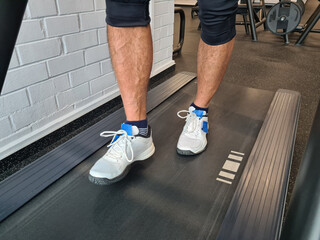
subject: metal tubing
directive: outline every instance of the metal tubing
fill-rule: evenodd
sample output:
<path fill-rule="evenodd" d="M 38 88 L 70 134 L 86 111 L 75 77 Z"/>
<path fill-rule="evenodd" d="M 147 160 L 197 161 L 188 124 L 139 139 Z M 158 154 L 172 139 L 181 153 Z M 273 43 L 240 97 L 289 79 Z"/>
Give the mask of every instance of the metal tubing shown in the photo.
<path fill-rule="evenodd" d="M 249 19 L 250 23 L 251 31 L 252 40 L 254 41 L 258 41 L 256 31 L 256 27 L 254 21 L 253 7 L 252 4 L 251 0 L 246 0 L 247 4 L 247 7 L 249 15 Z"/>
<path fill-rule="evenodd" d="M 318 21 L 320 17 L 320 3 L 317 8 L 311 16 L 307 22 L 309 23 L 306 28 L 302 33 L 299 39 L 297 40 L 296 45 L 301 45 L 312 29 Z M 312 21 L 308 21 L 311 19 L 312 19 Z"/>
<path fill-rule="evenodd" d="M 243 22 L 245 26 L 245 30 L 247 35 L 249 35 L 249 30 L 248 26 L 247 17 L 246 15 L 243 15 L 243 18 L 244 22 Z"/>
<path fill-rule="evenodd" d="M 175 13 L 179 13 L 180 17 L 180 24 L 179 41 L 178 46 L 174 49 L 173 54 L 177 54 L 175 53 L 181 54 L 182 47 L 184 42 L 185 30 L 185 14 L 182 8 L 175 7 Z"/>

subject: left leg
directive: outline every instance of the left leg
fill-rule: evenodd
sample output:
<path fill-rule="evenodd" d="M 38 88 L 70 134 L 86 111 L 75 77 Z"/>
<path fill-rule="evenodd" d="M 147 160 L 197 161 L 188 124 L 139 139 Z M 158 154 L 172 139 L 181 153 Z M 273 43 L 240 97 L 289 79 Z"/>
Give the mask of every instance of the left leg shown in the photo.
<path fill-rule="evenodd" d="M 184 155 L 192 155 L 200 153 L 205 150 L 207 143 L 206 135 L 209 127 L 208 122 L 208 108 L 211 100 L 218 88 L 224 76 L 233 50 L 235 33 L 235 17 L 237 9 L 237 0 L 199 0 L 199 16 L 201 23 L 202 33 L 198 51 L 198 64 L 197 68 L 198 80 L 197 94 L 193 104 L 190 106 L 189 111 L 184 128 L 179 138 L 177 146 L 177 153 Z"/>
<path fill-rule="evenodd" d="M 201 38 L 198 51 L 198 64 L 197 68 L 198 80 L 198 84 L 197 95 L 194 104 L 207 109 L 211 100 L 218 88 L 224 76 L 233 50 L 234 42 L 234 38 L 236 33 L 235 28 L 235 22 L 237 7 L 237 0 L 199 0 L 199 17 L 201 22 L 202 30 Z"/>
<path fill-rule="evenodd" d="M 197 79 L 197 94 L 193 104 L 202 108 L 208 108 L 211 100 L 216 92 L 224 76 L 232 53 L 234 44 L 234 38 L 232 40 L 224 44 L 216 46 L 209 45 L 204 42 L 200 40 L 198 51 Z"/>

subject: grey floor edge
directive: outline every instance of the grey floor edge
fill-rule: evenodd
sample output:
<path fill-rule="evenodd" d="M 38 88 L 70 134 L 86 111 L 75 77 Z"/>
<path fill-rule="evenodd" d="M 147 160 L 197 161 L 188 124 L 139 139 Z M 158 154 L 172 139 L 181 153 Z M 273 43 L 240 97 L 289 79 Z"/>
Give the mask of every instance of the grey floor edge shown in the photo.
<path fill-rule="evenodd" d="M 68 141 L 42 157 L 15 174 L 6 179 L 0 183 L 0 222 L 54 182 L 110 141 L 110 138 L 102 138 L 98 137 L 100 132 L 108 130 L 114 130 L 118 128 L 121 123 L 125 120 L 124 109 L 120 109 L 99 122 Z M 147 111 L 149 112 L 197 76 L 193 73 L 185 72 L 181 72 L 148 92 L 148 100 Z"/>
<path fill-rule="evenodd" d="M 251 153 L 224 220 L 218 236 L 218 240 L 234 240 L 255 239 L 264 240 L 277 239 L 279 235 L 286 195 L 294 144 L 300 104 L 300 94 L 292 91 L 279 89 L 276 93 Z"/>

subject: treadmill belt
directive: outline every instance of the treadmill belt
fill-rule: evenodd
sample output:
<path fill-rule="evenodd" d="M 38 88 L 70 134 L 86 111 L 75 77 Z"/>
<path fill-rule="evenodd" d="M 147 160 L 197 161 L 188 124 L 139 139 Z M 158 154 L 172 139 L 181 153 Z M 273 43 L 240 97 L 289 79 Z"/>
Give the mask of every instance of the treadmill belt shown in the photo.
<path fill-rule="evenodd" d="M 192 81 L 149 113 L 148 118 L 153 131 L 153 137 L 157 152 L 147 161 L 135 164 L 127 176 L 120 182 L 107 186 L 96 186 L 88 181 L 88 171 L 98 158 L 106 152 L 105 146 L 52 185 L 0 224 L 0 239 L 71 239 L 147 239 L 216 239 L 222 223 L 262 124 L 274 96 L 273 92 L 242 87 L 235 85 L 223 83 L 211 103 L 209 115 L 208 149 L 198 156 L 179 156 L 176 152 L 176 144 L 184 124 L 184 120 L 177 117 L 176 113 L 181 110 L 186 109 L 193 100 L 196 92 L 196 81 Z"/>

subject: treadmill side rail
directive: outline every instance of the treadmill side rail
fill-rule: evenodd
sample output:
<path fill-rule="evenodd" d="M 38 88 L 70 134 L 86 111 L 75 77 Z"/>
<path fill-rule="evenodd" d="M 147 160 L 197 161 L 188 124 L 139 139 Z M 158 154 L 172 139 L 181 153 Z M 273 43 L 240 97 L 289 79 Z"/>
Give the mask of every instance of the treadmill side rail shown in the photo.
<path fill-rule="evenodd" d="M 276 92 L 249 158 L 234 195 L 222 225 L 217 239 L 222 240 L 245 240 L 252 239 L 267 240 L 279 238 L 284 209 L 287 190 L 295 140 L 300 104 L 300 94 L 296 92 L 281 89 Z"/>

